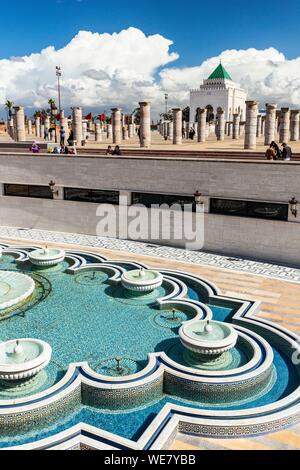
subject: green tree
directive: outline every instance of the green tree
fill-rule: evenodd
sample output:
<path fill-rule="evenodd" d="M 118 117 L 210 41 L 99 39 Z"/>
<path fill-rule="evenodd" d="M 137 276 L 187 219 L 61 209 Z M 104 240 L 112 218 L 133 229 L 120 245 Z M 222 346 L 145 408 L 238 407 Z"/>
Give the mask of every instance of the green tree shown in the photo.
<path fill-rule="evenodd" d="M 185 108 L 182 111 L 182 117 L 183 121 L 190 122 L 190 108 L 189 106 Z"/>
<path fill-rule="evenodd" d="M 12 115 L 12 111 L 14 104 L 14 102 L 9 100 L 7 100 L 5 104 L 5 107 L 7 111 L 7 115 L 8 119 L 11 119 Z"/>
<path fill-rule="evenodd" d="M 173 113 L 170 109 L 167 113 L 161 113 L 160 116 L 162 120 L 169 121 L 173 121 Z"/>

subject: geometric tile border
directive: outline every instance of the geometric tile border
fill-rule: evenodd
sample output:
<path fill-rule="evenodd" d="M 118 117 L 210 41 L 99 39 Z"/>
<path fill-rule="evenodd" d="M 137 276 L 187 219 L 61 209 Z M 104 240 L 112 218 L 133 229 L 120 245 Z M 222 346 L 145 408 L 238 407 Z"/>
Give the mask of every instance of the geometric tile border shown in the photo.
<path fill-rule="evenodd" d="M 17 239 L 40 241 L 78 245 L 86 247 L 96 247 L 127 252 L 155 257 L 180 261 L 188 263 L 214 266 L 252 274 L 261 275 L 272 278 L 300 282 L 300 269 L 269 263 L 246 259 L 188 250 L 149 243 L 86 235 L 33 229 L 22 229 L 7 227 L 0 227 L 0 238 Z"/>

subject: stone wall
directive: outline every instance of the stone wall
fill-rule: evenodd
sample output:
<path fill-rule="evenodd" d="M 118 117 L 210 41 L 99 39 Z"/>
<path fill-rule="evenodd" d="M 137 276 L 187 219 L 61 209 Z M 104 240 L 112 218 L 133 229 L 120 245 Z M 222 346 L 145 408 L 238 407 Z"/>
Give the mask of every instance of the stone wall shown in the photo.
<path fill-rule="evenodd" d="M 300 200 L 299 178 L 300 174 L 300 165 L 296 163 L 272 162 L 250 162 L 206 160 L 199 161 L 183 160 L 172 157 L 172 161 L 166 159 L 144 158 L 95 158 L 38 156 L 0 155 L 1 183 L 48 185 L 52 178 L 60 189 L 56 200 L 48 200 L 0 196 L 0 220 L 1 225 L 83 233 L 94 235 L 99 219 L 96 215 L 97 204 L 68 201 L 64 201 L 62 187 L 89 188 L 107 190 L 119 190 L 130 198 L 130 192 L 134 191 L 192 195 L 197 189 L 202 193 L 205 206 L 205 249 L 210 251 L 300 265 L 299 243 L 300 239 L 300 213 L 295 217 L 289 212 L 289 221 L 285 222 L 209 214 L 209 197 L 216 197 L 288 203 L 293 196 Z M 176 242 L 177 247 L 183 245 Z"/>

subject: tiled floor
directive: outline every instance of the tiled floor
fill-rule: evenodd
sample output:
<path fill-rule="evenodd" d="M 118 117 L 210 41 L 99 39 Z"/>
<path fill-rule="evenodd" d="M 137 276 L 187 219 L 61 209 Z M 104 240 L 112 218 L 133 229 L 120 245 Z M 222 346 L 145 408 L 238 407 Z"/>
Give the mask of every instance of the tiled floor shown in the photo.
<path fill-rule="evenodd" d="M 110 259 L 129 259 L 145 263 L 149 266 L 183 270 L 204 278 L 208 279 L 217 285 L 223 294 L 229 295 L 233 294 L 237 297 L 262 300 L 260 315 L 264 318 L 274 321 L 295 332 L 300 334 L 300 270 L 273 265 L 268 265 L 268 272 L 263 275 L 267 268 L 263 263 L 255 262 L 250 262 L 251 270 L 242 269 L 249 265 L 248 261 L 241 260 L 239 266 L 227 264 L 223 257 L 199 253 L 187 252 L 166 247 L 148 248 L 146 244 L 125 241 L 101 239 L 73 234 L 60 234 L 33 230 L 29 231 L 21 231 L 1 227 L 0 232 L 0 242 L 18 245 L 52 243 L 70 249 L 79 249 L 81 243 L 83 249 L 93 252 L 97 252 Z M 265 449 L 300 449 L 300 424 L 280 432 L 247 439 L 210 439 L 179 435 L 173 445 L 173 449 Z"/>

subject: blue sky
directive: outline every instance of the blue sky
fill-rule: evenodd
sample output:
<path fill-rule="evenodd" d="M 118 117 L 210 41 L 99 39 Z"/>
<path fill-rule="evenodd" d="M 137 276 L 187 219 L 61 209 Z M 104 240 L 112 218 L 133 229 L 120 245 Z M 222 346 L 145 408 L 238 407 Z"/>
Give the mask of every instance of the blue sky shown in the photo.
<path fill-rule="evenodd" d="M 222 50 L 254 47 L 260 49 L 272 46 L 284 53 L 288 59 L 299 55 L 300 0 L 287 0 L 283 3 L 278 0 L 254 0 L 250 2 L 237 0 L 200 0 L 189 2 L 181 0 L 164 1 L 122 0 L 43 0 L 16 0 L 12 2 L 1 2 L 0 41 L 0 58 L 25 55 L 50 45 L 60 48 L 69 42 L 80 29 L 95 32 L 117 32 L 130 26 L 138 27 L 146 34 L 158 33 L 175 42 L 172 49 L 180 54 L 180 58 L 176 65 L 183 66 L 197 65 L 207 58 L 219 54 Z"/>

